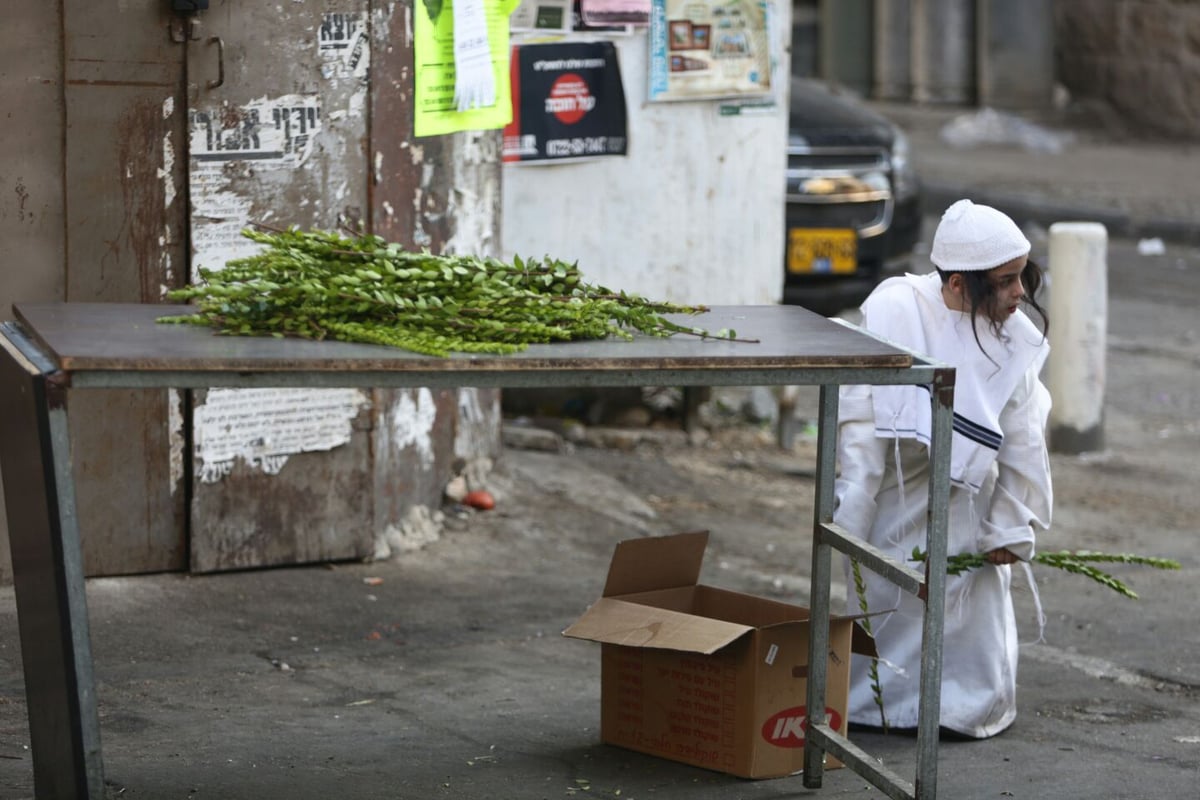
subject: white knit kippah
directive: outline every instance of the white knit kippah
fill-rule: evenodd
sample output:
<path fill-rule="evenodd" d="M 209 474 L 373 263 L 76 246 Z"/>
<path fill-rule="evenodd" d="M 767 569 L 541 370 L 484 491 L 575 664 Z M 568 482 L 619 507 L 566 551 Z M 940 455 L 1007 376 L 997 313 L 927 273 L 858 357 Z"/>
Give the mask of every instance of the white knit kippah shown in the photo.
<path fill-rule="evenodd" d="M 992 269 L 1029 253 L 1032 246 L 1011 218 L 994 208 L 963 199 L 952 204 L 944 213 L 934 235 L 930 256 L 932 262 L 940 269 L 948 272 L 979 271 Z"/>

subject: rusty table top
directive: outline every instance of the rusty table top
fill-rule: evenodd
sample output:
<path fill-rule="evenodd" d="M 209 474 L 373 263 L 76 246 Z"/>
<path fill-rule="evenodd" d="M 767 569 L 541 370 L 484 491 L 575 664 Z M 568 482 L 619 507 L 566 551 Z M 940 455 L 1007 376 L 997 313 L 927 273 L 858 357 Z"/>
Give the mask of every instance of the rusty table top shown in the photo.
<path fill-rule="evenodd" d="M 771 373 L 850 368 L 900 370 L 914 366 L 913 355 L 797 306 L 719 306 L 699 315 L 672 315 L 672 320 L 712 332 L 732 329 L 743 342 L 677 335 L 665 338 L 636 334 L 631 342 L 618 338 L 537 345 L 515 355 L 457 354 L 437 358 L 386 346 L 289 338 L 222 336 L 205 326 L 157 323 L 160 316 L 191 313 L 191 306 L 154 304 L 50 303 L 13 306 L 22 330 L 60 370 L 73 376 L 124 373 L 142 375 L 141 385 L 178 385 L 179 381 L 155 373 L 205 373 L 204 383 L 236 382 L 233 376 L 281 377 L 287 374 L 338 374 L 360 385 L 363 374 L 395 384 L 404 382 L 394 373 L 451 378 L 459 385 L 521 383 L 520 376 L 553 373 L 587 377 L 596 384 L 664 383 L 677 381 L 680 373 L 695 373 L 699 383 L 731 383 L 747 376 L 718 377 L 721 372 L 750 372 L 772 384 Z"/>

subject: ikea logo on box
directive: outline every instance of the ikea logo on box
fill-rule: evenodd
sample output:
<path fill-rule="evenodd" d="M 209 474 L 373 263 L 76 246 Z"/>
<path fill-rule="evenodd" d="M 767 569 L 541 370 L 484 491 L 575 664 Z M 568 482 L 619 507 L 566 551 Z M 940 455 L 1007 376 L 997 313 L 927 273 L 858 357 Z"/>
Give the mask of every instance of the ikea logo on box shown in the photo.
<path fill-rule="evenodd" d="M 781 711 L 766 720 L 761 730 L 762 737 L 769 743 L 778 747 L 801 748 L 805 743 L 805 732 L 807 725 L 806 706 L 796 706 Z M 835 708 L 827 707 L 826 712 L 829 716 L 829 726 L 835 730 L 840 730 L 842 725 L 841 716 Z"/>

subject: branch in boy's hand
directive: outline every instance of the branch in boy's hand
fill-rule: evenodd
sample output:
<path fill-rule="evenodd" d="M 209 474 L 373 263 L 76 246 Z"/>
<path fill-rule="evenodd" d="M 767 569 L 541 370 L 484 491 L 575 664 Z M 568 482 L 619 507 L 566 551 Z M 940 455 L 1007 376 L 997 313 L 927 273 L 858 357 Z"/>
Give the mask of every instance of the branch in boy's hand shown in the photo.
<path fill-rule="evenodd" d="M 1141 565 L 1158 569 L 1177 570 L 1181 568 L 1180 562 L 1171 559 L 1124 553 L 1113 554 L 1088 551 L 1058 551 L 1034 555 L 1032 562 L 1071 573 L 1083 575 L 1120 594 L 1131 599 L 1138 599 L 1137 593 L 1117 578 L 1092 565 L 1096 563 L 1116 563 Z M 947 575 L 956 575 L 981 567 L 988 563 L 986 553 L 965 553 L 947 557 Z M 914 561 L 926 561 L 926 555 L 919 547 L 914 549 L 910 558 Z"/>

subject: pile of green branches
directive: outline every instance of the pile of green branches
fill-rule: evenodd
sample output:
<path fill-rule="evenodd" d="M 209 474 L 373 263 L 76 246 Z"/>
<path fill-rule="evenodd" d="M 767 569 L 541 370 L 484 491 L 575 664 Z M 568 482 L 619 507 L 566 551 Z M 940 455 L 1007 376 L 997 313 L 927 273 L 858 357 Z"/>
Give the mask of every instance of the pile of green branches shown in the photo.
<path fill-rule="evenodd" d="M 1057 551 L 1036 554 L 1032 559 L 1034 563 L 1087 577 L 1127 598 L 1138 599 L 1138 595 L 1125 583 L 1094 565 L 1100 563 L 1132 564 L 1167 570 L 1177 570 L 1181 568 L 1180 562 L 1171 559 L 1124 553 L 1106 553 L 1087 551 Z M 989 563 L 984 553 L 964 553 L 947 557 L 947 575 L 955 575 L 981 567 Z M 913 561 L 923 562 L 927 555 L 919 548 L 914 548 L 911 557 Z"/>
<path fill-rule="evenodd" d="M 660 302 L 586 283 L 577 266 L 553 259 L 504 261 L 492 258 L 408 251 L 377 236 L 291 230 L 246 229 L 242 235 L 264 246 L 256 255 L 229 261 L 222 270 L 200 270 L 201 283 L 167 293 L 172 302 L 194 302 L 196 314 L 160 317 L 159 322 L 206 325 L 228 335 L 268 335 L 382 344 L 434 356 L 445 356 L 451 352 L 518 353 L 532 343 L 620 337 L 631 340 L 631 329 L 654 337 L 683 333 L 704 337 L 733 339 L 737 332 L 724 330 L 713 333 L 675 323 L 662 316 L 671 313 L 697 314 L 708 308 Z"/>

